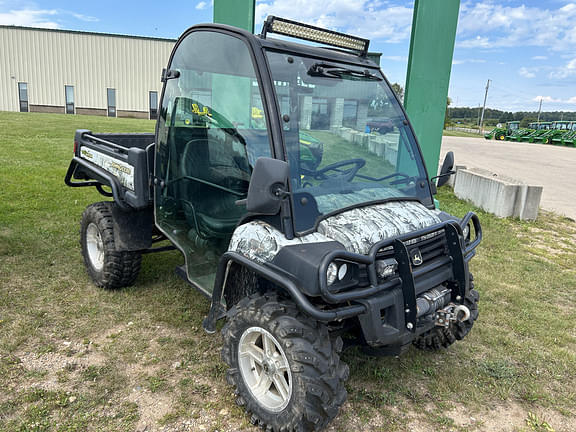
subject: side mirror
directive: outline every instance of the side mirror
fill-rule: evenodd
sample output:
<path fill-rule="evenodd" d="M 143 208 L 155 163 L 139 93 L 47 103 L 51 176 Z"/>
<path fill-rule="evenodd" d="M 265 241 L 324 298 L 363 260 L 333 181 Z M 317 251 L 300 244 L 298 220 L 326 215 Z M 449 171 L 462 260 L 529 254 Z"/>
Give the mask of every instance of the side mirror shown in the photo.
<path fill-rule="evenodd" d="M 287 162 L 275 159 L 264 157 L 259 157 L 256 162 L 252 174 L 246 200 L 246 208 L 249 213 L 255 213 L 263 215 L 276 215 L 280 211 L 282 202 L 288 192 L 289 166 Z"/>
<path fill-rule="evenodd" d="M 437 187 L 440 187 L 447 183 L 450 175 L 454 174 L 453 167 L 454 169 L 454 155 L 452 151 L 449 151 L 446 155 L 443 163 L 441 169 L 440 173 L 437 177 L 433 177 L 438 179 L 437 182 Z"/>

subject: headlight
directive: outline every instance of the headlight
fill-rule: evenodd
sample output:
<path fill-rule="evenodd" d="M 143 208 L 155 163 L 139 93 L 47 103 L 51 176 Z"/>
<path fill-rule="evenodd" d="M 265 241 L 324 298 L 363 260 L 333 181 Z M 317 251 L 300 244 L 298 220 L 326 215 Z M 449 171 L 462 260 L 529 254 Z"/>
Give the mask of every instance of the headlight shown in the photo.
<path fill-rule="evenodd" d="M 346 263 L 344 263 L 339 267 L 338 272 L 338 280 L 343 280 L 347 273 L 348 269 L 348 267 Z"/>
<path fill-rule="evenodd" d="M 333 284 L 338 280 L 340 281 L 344 279 L 348 272 L 348 266 L 345 262 L 339 265 L 335 262 L 329 264 L 327 271 L 327 283 L 329 286 Z"/>
<path fill-rule="evenodd" d="M 470 231 L 470 226 L 468 223 L 463 229 L 463 237 L 467 239 L 468 237 L 469 239 Z"/>
<path fill-rule="evenodd" d="M 330 263 L 327 269 L 327 283 L 329 286 L 333 284 L 336 280 L 338 276 L 338 266 L 333 262 L 331 263 Z"/>
<path fill-rule="evenodd" d="M 376 260 L 375 266 L 377 274 L 380 278 L 387 278 L 395 274 L 397 269 L 398 265 L 397 261 L 392 258 L 390 259 Z"/>

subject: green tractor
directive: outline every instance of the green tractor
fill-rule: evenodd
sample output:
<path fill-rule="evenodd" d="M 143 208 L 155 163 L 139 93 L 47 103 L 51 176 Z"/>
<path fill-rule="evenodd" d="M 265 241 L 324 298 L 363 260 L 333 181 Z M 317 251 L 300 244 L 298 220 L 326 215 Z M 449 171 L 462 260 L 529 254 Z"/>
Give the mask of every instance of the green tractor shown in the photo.
<path fill-rule="evenodd" d="M 497 127 L 491 130 L 491 131 L 484 134 L 484 138 L 487 140 L 490 140 L 495 137 L 496 134 L 502 131 L 503 131 L 503 129 L 499 127 Z"/>
<path fill-rule="evenodd" d="M 523 137 L 531 134 L 536 130 L 537 126 L 537 122 L 534 122 L 529 124 L 528 128 L 519 128 L 513 131 L 508 135 L 504 138 L 508 141 L 516 141 L 520 142 Z"/>
<path fill-rule="evenodd" d="M 562 145 L 566 146 L 575 147 L 576 145 L 576 122 L 567 122 L 569 123 L 566 130 L 560 135 L 554 137 L 550 142 L 554 145 Z"/>
<path fill-rule="evenodd" d="M 535 122 L 533 129 L 534 129 L 532 133 L 528 134 L 522 136 L 519 141 L 533 143 L 545 139 L 548 135 L 552 128 L 552 122 Z"/>
<path fill-rule="evenodd" d="M 506 139 L 506 136 L 511 135 L 519 129 L 519 121 L 511 121 L 506 123 L 506 127 L 497 127 L 492 130 L 484 135 L 485 139 L 492 139 L 503 141 Z"/>
<path fill-rule="evenodd" d="M 562 139 L 564 135 L 568 134 L 571 130 L 572 124 L 574 122 L 568 121 L 554 121 L 551 129 L 547 135 L 541 140 L 542 143 L 547 144 L 562 145 Z"/>

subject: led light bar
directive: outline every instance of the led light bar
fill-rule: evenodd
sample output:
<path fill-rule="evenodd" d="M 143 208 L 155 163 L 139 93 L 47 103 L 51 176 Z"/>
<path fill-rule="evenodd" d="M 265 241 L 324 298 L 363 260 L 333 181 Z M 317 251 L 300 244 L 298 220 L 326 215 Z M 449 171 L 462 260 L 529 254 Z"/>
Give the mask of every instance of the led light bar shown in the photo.
<path fill-rule="evenodd" d="M 266 20 L 262 28 L 261 37 L 265 38 L 267 33 L 273 33 L 325 44 L 358 52 L 364 56 L 368 53 L 369 40 L 305 24 L 273 16 L 269 16 Z"/>

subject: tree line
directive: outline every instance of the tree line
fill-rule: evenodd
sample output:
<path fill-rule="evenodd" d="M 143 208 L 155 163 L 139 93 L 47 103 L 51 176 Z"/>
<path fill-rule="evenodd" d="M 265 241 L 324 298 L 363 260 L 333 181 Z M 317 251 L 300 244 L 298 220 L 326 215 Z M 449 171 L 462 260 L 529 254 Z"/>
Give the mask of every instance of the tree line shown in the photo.
<path fill-rule="evenodd" d="M 484 116 L 485 122 L 489 119 L 489 123 L 504 123 L 510 121 L 520 121 L 523 126 L 538 119 L 538 111 L 523 111 L 513 112 L 497 110 L 497 109 L 486 108 Z M 452 121 L 463 119 L 469 119 L 475 121 L 478 117 L 481 108 L 459 107 L 449 107 L 447 114 Z M 576 121 L 576 112 L 564 111 L 544 111 L 540 113 L 540 121 L 572 120 Z"/>
<path fill-rule="evenodd" d="M 572 121 L 576 121 L 576 112 L 566 111 L 549 111 L 541 112 L 539 117 L 537 111 L 517 111 L 519 112 L 503 111 L 490 108 L 486 108 L 484 115 L 484 125 L 489 126 L 493 126 L 499 123 L 505 123 L 509 121 L 520 121 L 520 127 L 527 127 L 529 123 L 537 121 L 538 117 L 542 121 L 556 121 L 561 120 Z M 465 123 L 469 125 L 478 125 L 481 111 L 481 107 L 451 107 L 452 101 L 449 96 L 447 99 L 447 106 L 445 120 L 445 126 L 452 125 L 459 123 Z M 393 83 L 391 86 L 393 90 L 402 102 L 404 98 L 404 88 L 398 83 Z"/>

